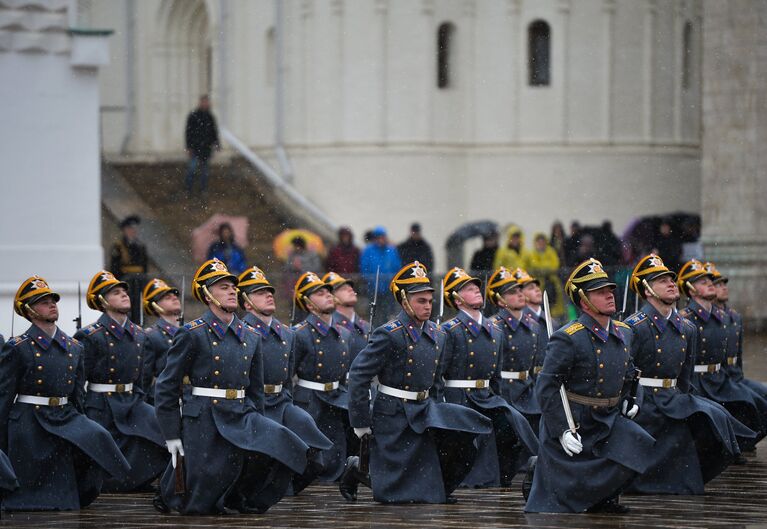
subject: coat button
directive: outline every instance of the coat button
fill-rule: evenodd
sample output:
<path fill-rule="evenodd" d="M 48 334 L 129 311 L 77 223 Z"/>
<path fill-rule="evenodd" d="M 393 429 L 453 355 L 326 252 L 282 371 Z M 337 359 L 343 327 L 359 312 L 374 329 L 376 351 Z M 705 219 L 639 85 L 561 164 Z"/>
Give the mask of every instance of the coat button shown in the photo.
<path fill-rule="evenodd" d="M 43 370 L 43 366 L 42 365 L 38 365 L 37 368 L 38 371 L 42 371 Z"/>
<path fill-rule="evenodd" d="M 469 368 L 473 368 L 474 366 L 474 364 L 469 364 Z"/>
<path fill-rule="evenodd" d="M 212 373 L 217 376 L 221 373 L 217 370 L 216 370 Z"/>
<path fill-rule="evenodd" d="M 604 364 L 602 363 L 600 363 L 599 366 L 600 369 L 603 369 L 604 368 Z"/>
<path fill-rule="evenodd" d="M 36 353 L 35 354 L 36 357 L 41 357 L 41 353 L 38 352 Z"/>
<path fill-rule="evenodd" d="M 661 351 L 661 348 L 658 348 L 657 351 L 659 353 L 661 353 L 662 349 Z"/>
<path fill-rule="evenodd" d="M 408 364 L 412 364 L 413 363 L 413 359 L 411 358 L 410 357 L 407 361 Z"/>
<path fill-rule="evenodd" d="M 323 351 L 318 351 L 318 355 L 321 356 L 324 354 Z"/>
<path fill-rule="evenodd" d="M 316 343 L 320 343 L 320 339 L 319 338 L 315 340 Z"/>
<path fill-rule="evenodd" d="M 217 404 L 218 404 L 218 400 L 217 399 L 213 399 L 212 402 L 214 405 Z"/>
<path fill-rule="evenodd" d="M 410 386 L 408 385 L 407 384 L 404 388 L 405 390 L 409 390 Z"/>
<path fill-rule="evenodd" d="M 218 342 L 214 341 L 212 343 L 213 346 L 217 346 L 218 344 Z"/>
<path fill-rule="evenodd" d="M 214 356 L 214 360 L 217 361 L 221 360 L 220 359 L 220 357 L 221 356 L 218 355 Z"/>
<path fill-rule="evenodd" d="M 323 364 L 322 363 L 318 363 L 317 366 L 318 368 L 322 368 L 323 366 Z"/>
<path fill-rule="evenodd" d="M 115 368 L 111 368 L 108 370 L 112 373 L 116 372 L 115 371 Z"/>
<path fill-rule="evenodd" d="M 413 350 L 414 349 L 413 345 L 409 345 L 408 348 L 409 350 Z"/>
<path fill-rule="evenodd" d="M 38 379 L 37 382 L 38 385 L 42 385 L 43 384 L 43 380 L 42 379 Z"/>
<path fill-rule="evenodd" d="M 413 373 L 410 372 L 406 373 L 407 378 L 408 377 L 410 377 L 413 375 L 411 374 Z"/>

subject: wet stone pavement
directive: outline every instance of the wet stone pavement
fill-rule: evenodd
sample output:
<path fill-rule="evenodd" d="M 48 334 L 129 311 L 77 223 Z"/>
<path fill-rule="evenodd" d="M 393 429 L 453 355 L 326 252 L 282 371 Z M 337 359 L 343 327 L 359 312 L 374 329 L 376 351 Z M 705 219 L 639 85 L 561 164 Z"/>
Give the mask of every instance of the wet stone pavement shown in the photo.
<path fill-rule="evenodd" d="M 3 513 L 0 527 L 88 529 L 146 528 L 292 528 L 347 529 L 375 528 L 400 529 L 432 527 L 463 529 L 524 527 L 582 529 L 617 528 L 645 529 L 650 528 L 688 529 L 707 528 L 767 528 L 767 443 L 761 442 L 755 455 L 749 455 L 747 466 L 733 466 L 707 486 L 706 494 L 701 496 L 624 496 L 621 500 L 633 510 L 625 516 L 587 515 L 527 515 L 523 513 L 524 502 L 521 495 L 521 476 L 517 477 L 511 489 L 459 490 L 456 495 L 460 502 L 454 505 L 382 505 L 374 503 L 369 490 L 361 489 L 358 503 L 346 503 L 335 486 L 316 484 L 297 497 L 286 498 L 264 515 L 245 515 L 210 517 L 187 517 L 159 514 L 151 507 L 151 494 L 103 495 L 89 508 L 79 512 L 44 513 Z M 767 340 L 763 337 L 748 337 L 744 362 L 749 378 L 767 381 Z"/>

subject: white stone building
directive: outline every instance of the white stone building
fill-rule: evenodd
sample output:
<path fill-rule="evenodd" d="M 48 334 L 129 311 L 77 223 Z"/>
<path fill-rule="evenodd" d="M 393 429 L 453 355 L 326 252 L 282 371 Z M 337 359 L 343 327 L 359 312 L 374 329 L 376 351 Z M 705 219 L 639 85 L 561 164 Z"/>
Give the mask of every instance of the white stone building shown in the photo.
<path fill-rule="evenodd" d="M 555 219 L 597 223 L 610 218 L 618 232 L 636 216 L 677 211 L 700 212 L 701 1 L 686 0 L 80 0 L 80 17 L 91 26 L 114 28 L 111 63 L 102 73 L 101 119 L 103 148 L 108 156 L 170 157 L 182 154 L 184 119 L 202 93 L 211 93 L 219 123 L 270 162 L 336 223 L 349 224 L 358 232 L 379 223 L 389 226 L 393 240 L 403 238 L 410 221 L 420 220 L 444 267 L 443 240 L 461 223 L 484 219 L 522 224 L 526 231 L 547 230 Z M 284 144 L 285 160 L 275 155 Z"/>

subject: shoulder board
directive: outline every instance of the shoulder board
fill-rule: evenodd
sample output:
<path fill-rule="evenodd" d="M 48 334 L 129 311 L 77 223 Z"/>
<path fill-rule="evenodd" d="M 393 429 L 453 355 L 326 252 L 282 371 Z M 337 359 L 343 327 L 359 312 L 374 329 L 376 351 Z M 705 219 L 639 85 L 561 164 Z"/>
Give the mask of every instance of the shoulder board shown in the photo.
<path fill-rule="evenodd" d="M 398 320 L 392 320 L 383 325 L 384 329 L 384 330 L 390 333 L 398 329 L 403 327 L 403 324 Z"/>
<path fill-rule="evenodd" d="M 291 330 L 296 331 L 300 330 L 306 327 L 309 324 L 305 321 L 303 321 L 296 324 L 291 327 Z"/>
<path fill-rule="evenodd" d="M 24 334 L 16 337 L 10 338 L 6 343 L 11 346 L 16 346 L 20 344 L 29 339 L 28 335 Z"/>
<path fill-rule="evenodd" d="M 647 315 L 641 311 L 638 311 L 625 319 L 624 322 L 631 326 L 635 326 L 643 321 L 647 320 Z"/>
<path fill-rule="evenodd" d="M 569 335 L 572 335 L 577 332 L 584 329 L 585 328 L 581 323 L 577 322 L 575 322 L 569 326 L 564 329 L 564 332 Z"/>
<path fill-rule="evenodd" d="M 74 338 L 70 337 L 69 338 L 70 342 L 75 345 L 82 345 L 80 341 Z"/>
<path fill-rule="evenodd" d="M 200 318 L 201 319 L 194 320 L 185 324 L 184 328 L 188 330 L 192 330 L 205 324 L 205 320 Z"/>
<path fill-rule="evenodd" d="M 730 315 L 731 317 L 735 318 L 739 318 L 740 316 L 740 314 L 738 312 L 731 308 L 728 308 L 727 311 Z"/>
<path fill-rule="evenodd" d="M 452 319 L 447 321 L 442 324 L 442 330 L 446 331 L 460 324 L 460 320 L 456 317 Z"/>
<path fill-rule="evenodd" d="M 99 331 L 104 329 L 104 327 L 99 323 L 96 323 L 89 325 L 81 329 L 81 331 L 85 336 L 89 336 Z"/>
<path fill-rule="evenodd" d="M 150 327 L 145 329 L 144 330 L 146 334 L 150 334 L 154 332 L 155 332 L 156 328 L 154 327 Z"/>
<path fill-rule="evenodd" d="M 260 333 L 251 325 L 243 320 L 242 323 L 243 324 L 243 328 L 253 333 L 259 334 L 260 337 Z"/>
<path fill-rule="evenodd" d="M 627 328 L 631 328 L 631 326 L 624 322 L 617 320 L 612 320 L 614 324 L 620 327 Z"/>
<path fill-rule="evenodd" d="M 689 308 L 685 308 L 681 310 L 680 309 L 679 314 L 684 318 L 685 318 L 689 319 L 692 314 L 692 312 Z"/>

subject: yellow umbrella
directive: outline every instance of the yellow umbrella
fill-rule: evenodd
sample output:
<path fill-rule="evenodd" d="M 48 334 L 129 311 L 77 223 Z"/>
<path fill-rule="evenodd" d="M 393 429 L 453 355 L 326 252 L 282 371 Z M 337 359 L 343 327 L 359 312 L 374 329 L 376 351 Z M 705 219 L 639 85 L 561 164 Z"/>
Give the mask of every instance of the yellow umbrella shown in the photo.
<path fill-rule="evenodd" d="M 276 236 L 273 242 L 273 250 L 275 257 L 285 261 L 293 249 L 292 240 L 297 237 L 301 237 L 305 240 L 307 249 L 312 250 L 324 257 L 326 253 L 325 246 L 320 236 L 308 230 L 302 229 L 287 229 Z"/>

